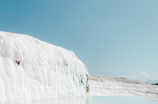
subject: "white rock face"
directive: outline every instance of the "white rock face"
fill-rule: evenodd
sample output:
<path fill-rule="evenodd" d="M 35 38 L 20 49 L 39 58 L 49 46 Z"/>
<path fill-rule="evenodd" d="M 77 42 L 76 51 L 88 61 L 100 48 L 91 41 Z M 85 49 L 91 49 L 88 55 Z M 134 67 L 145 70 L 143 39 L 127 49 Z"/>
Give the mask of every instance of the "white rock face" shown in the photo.
<path fill-rule="evenodd" d="M 85 65 L 77 58 L 73 52 L 64 49 L 41 41 L 32 37 L 25 35 L 4 32 L 0 32 L 0 104 L 24 103 L 29 102 L 34 102 L 39 101 L 50 100 L 58 98 L 72 97 L 79 96 L 86 96 L 88 84 L 87 79 L 88 72 Z"/>
<path fill-rule="evenodd" d="M 125 78 L 110 77 L 100 76 L 91 75 L 90 80 L 89 78 L 90 88 L 91 86 L 90 95 L 93 96 L 138 96 L 150 98 L 154 99 L 158 99 L 158 86 L 149 84 L 144 82 L 141 82 Z"/>

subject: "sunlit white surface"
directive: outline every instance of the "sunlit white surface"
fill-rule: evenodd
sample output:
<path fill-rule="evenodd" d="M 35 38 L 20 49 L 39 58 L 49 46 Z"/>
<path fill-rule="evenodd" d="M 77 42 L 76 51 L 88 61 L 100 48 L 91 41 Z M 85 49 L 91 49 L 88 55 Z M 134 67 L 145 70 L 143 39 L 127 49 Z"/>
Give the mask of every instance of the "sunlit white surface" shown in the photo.
<path fill-rule="evenodd" d="M 91 75 L 89 82 L 90 82 L 90 86 L 91 90 L 90 91 L 90 95 L 95 96 L 138 96 L 145 97 L 149 98 L 158 99 L 158 86 L 149 84 L 144 82 L 141 82 L 125 78 L 110 77 L 100 76 Z"/>
<path fill-rule="evenodd" d="M 86 88 L 88 86 L 87 77 L 88 72 L 85 65 L 80 61 L 74 53 L 63 48 L 52 45 L 34 38 L 30 36 L 19 34 L 4 32 L 0 32 L 0 104 L 7 104 L 20 103 L 18 104 L 29 102 L 35 102 L 55 99 L 72 97 L 79 96 L 86 96 L 87 93 Z"/>

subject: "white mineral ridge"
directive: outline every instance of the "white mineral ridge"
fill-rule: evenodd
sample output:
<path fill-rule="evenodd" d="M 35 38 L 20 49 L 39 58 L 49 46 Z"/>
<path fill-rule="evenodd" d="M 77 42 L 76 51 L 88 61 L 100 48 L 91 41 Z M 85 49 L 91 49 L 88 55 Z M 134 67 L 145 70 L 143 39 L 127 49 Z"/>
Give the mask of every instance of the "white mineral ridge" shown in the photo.
<path fill-rule="evenodd" d="M 60 98 L 64 98 L 82 96 L 86 96 L 86 88 L 88 85 L 87 78 L 88 72 L 85 65 L 79 60 L 73 52 L 57 46 L 43 42 L 30 36 L 19 34 L 4 32 L 0 32 L 0 104 L 24 103 L 31 102 L 35 102 L 55 99 Z"/>
<path fill-rule="evenodd" d="M 125 78 L 113 77 L 109 77 L 101 76 L 91 75 L 91 77 L 89 77 L 89 82 L 91 90 L 90 91 L 90 95 L 93 96 L 138 96 L 150 98 L 154 99 L 158 99 L 158 86 L 149 84 L 150 83 L 142 82 L 141 82 Z"/>

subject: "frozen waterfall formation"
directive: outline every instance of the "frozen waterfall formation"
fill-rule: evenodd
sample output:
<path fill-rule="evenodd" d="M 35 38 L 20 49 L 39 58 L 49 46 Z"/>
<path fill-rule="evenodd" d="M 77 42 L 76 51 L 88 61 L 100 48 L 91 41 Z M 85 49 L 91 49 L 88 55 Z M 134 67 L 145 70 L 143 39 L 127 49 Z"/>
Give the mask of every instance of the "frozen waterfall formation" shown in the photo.
<path fill-rule="evenodd" d="M 75 97 L 82 96 L 86 96 L 89 90 L 88 77 L 88 72 L 85 65 L 79 60 L 73 52 L 64 49 L 41 41 L 30 36 L 12 33 L 4 32 L 0 32 L 0 104 L 24 103 L 29 102 L 35 102 L 55 99 L 60 98 Z"/>

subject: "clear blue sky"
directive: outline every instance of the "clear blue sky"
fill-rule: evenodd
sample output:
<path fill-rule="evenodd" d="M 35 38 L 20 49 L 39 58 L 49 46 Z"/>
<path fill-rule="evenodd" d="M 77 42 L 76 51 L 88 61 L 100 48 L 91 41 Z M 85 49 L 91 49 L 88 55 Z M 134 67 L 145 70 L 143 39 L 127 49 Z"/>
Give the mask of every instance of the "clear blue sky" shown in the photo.
<path fill-rule="evenodd" d="M 109 76 L 118 76 L 138 74 L 140 72 L 145 72 L 152 76 L 157 76 L 158 72 L 158 0 L 0 0 L 0 31 L 4 31 L 25 34 L 27 34 L 39 39 L 67 49 L 74 51 L 80 60 L 86 65 L 88 69 L 90 74 L 102 75 Z"/>

